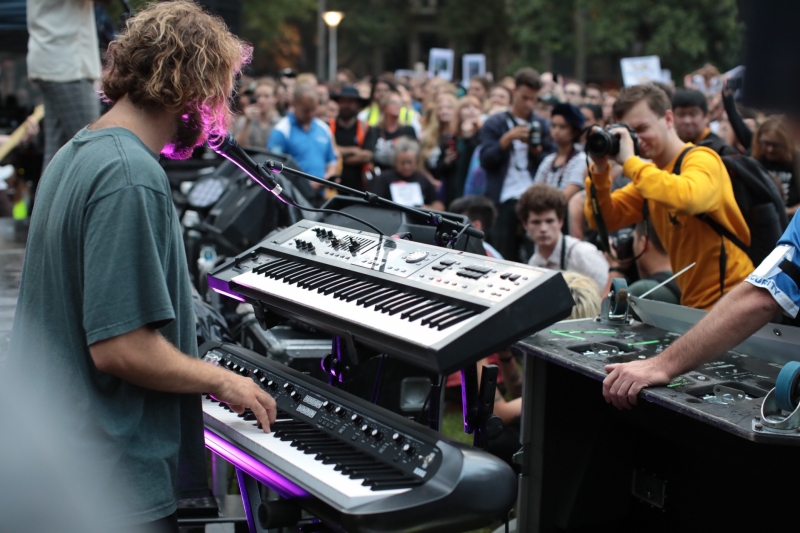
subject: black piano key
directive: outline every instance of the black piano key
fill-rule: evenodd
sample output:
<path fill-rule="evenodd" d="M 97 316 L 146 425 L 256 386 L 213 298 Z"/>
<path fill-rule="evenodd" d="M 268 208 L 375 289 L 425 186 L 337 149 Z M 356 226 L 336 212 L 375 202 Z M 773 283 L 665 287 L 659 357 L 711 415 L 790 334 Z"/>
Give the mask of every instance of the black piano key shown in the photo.
<path fill-rule="evenodd" d="M 345 281 L 349 281 L 349 277 L 341 275 L 337 275 L 331 278 L 330 278 L 323 282 L 316 285 L 317 292 L 321 293 L 327 288 L 333 285 L 337 285 Z"/>
<path fill-rule="evenodd" d="M 367 308 L 375 304 L 383 301 L 392 296 L 396 295 L 400 291 L 393 289 L 385 289 L 368 297 L 363 298 L 357 302 L 358 305 L 362 305 Z"/>
<path fill-rule="evenodd" d="M 318 454 L 317 460 L 321 460 L 322 464 L 326 464 L 327 465 L 332 464 L 336 465 L 345 458 L 341 456 Z M 362 454 L 353 452 L 353 457 L 363 456 Z"/>
<path fill-rule="evenodd" d="M 322 279 L 314 283 L 309 284 L 309 289 L 318 289 L 332 282 L 340 280 L 346 278 L 342 274 L 334 273 L 330 276 Z"/>
<path fill-rule="evenodd" d="M 422 482 L 421 480 L 411 479 L 402 479 L 404 480 L 392 481 L 387 480 L 385 481 L 380 480 L 370 483 L 371 489 L 376 491 L 381 490 L 390 490 L 402 488 L 406 488 L 421 484 Z"/>
<path fill-rule="evenodd" d="M 294 261 L 287 261 L 274 268 L 270 269 L 265 272 L 266 277 L 271 277 L 275 274 L 284 270 L 295 267 L 301 265 Z"/>
<path fill-rule="evenodd" d="M 405 292 L 401 292 L 375 305 L 375 310 L 378 311 L 385 312 L 384 309 L 388 306 L 413 298 L 413 296 Z"/>
<path fill-rule="evenodd" d="M 300 263 L 291 262 L 286 265 L 281 267 L 277 269 L 272 270 L 266 273 L 267 278 L 279 279 L 279 277 L 298 268 L 302 266 Z"/>
<path fill-rule="evenodd" d="M 321 276 L 309 281 L 302 284 L 304 288 L 312 290 L 318 287 L 322 284 L 324 284 L 335 278 L 339 277 L 339 274 L 335 273 L 328 273 L 322 276 Z"/>
<path fill-rule="evenodd" d="M 321 449 L 332 446 L 335 442 L 331 440 L 325 441 L 312 441 L 308 442 L 304 439 L 300 439 L 297 443 L 292 443 L 298 450 L 303 451 L 309 454 L 314 453 L 318 453 Z"/>
<path fill-rule="evenodd" d="M 389 469 L 381 470 L 362 469 L 358 470 L 354 469 L 347 472 L 343 471 L 342 474 L 346 475 L 352 479 L 366 479 L 372 474 L 390 473 L 393 471 Z"/>
<path fill-rule="evenodd" d="M 370 283 L 368 285 L 358 289 L 359 290 L 352 291 L 343 297 L 344 301 L 350 302 L 366 294 L 371 293 L 378 289 L 380 285 Z"/>
<path fill-rule="evenodd" d="M 438 326 L 440 322 L 449 318 L 455 315 L 459 315 L 466 310 L 462 307 L 454 307 L 446 312 L 437 313 L 436 316 L 429 317 L 425 317 L 425 320 L 427 320 L 428 327 L 432 328 Z M 424 320 L 422 323 L 425 324 Z"/>
<path fill-rule="evenodd" d="M 427 299 L 422 302 L 415 304 L 411 307 L 406 309 L 401 315 L 401 319 L 407 319 L 410 314 L 430 305 L 436 303 L 436 301 L 431 299 Z"/>
<path fill-rule="evenodd" d="M 372 468 L 380 466 L 385 468 L 385 465 L 381 465 L 370 458 L 366 458 L 363 454 L 359 457 L 355 458 L 341 458 L 336 464 L 334 468 L 335 471 L 339 471 L 345 473 L 349 473 L 349 470 L 356 468 Z"/>
<path fill-rule="evenodd" d="M 388 312 L 389 315 L 392 316 L 400 312 L 405 310 L 410 309 L 427 301 L 431 301 L 423 297 L 412 297 L 414 298 L 393 304 L 388 306 L 384 308 L 384 312 Z"/>
<path fill-rule="evenodd" d="M 319 269 L 312 267 L 307 267 L 307 268 L 289 275 L 284 278 L 285 283 L 291 284 L 295 282 L 308 277 L 319 272 Z"/>
<path fill-rule="evenodd" d="M 314 269 L 314 270 L 300 277 L 295 277 L 293 282 L 297 283 L 297 287 L 303 287 L 305 283 L 314 280 L 319 279 L 319 277 L 327 273 L 327 272 L 317 268 Z"/>
<path fill-rule="evenodd" d="M 367 475 L 364 479 L 363 486 L 368 486 L 377 481 L 400 481 L 406 478 L 406 475 L 396 470 L 389 472 L 377 472 Z"/>
<path fill-rule="evenodd" d="M 384 473 L 397 473 L 396 469 L 385 464 L 378 463 L 373 461 L 371 464 L 356 465 L 350 466 L 343 466 L 341 471 L 346 474 L 363 473 L 374 472 L 375 474 Z"/>
<path fill-rule="evenodd" d="M 353 278 L 346 277 L 341 281 L 336 283 L 330 284 L 324 287 L 319 287 L 321 288 L 317 291 L 323 294 L 328 295 L 332 293 L 340 288 L 353 283 Z"/>
<path fill-rule="evenodd" d="M 274 273 L 273 279 L 280 280 L 294 273 L 298 273 L 307 268 L 307 265 L 298 264 L 297 265 L 283 270 L 279 272 Z"/>
<path fill-rule="evenodd" d="M 310 444 L 303 447 L 303 451 L 307 454 L 320 454 L 326 452 L 330 452 L 334 450 L 340 450 L 343 452 L 352 451 L 352 447 L 345 447 L 345 445 L 339 444 L 335 442 L 328 443 L 320 443 Z"/>
<path fill-rule="evenodd" d="M 456 324 L 473 316 L 476 314 L 474 311 L 468 310 L 463 312 L 449 317 L 445 319 L 438 323 L 438 329 L 441 330 Z"/>
<path fill-rule="evenodd" d="M 419 318 L 429 315 L 447 306 L 445 305 L 447 304 L 440 302 L 418 308 L 407 314 L 406 319 L 413 322 Z"/>
<path fill-rule="evenodd" d="M 324 277 L 331 275 L 333 274 L 328 271 L 320 270 L 318 272 L 312 275 L 307 278 L 298 281 L 298 287 L 305 288 L 310 283 L 319 280 Z"/>
<path fill-rule="evenodd" d="M 387 292 L 389 289 L 385 287 L 379 286 L 381 285 L 376 285 L 374 289 L 362 293 L 357 297 L 356 304 L 361 305 L 363 301 L 373 296 Z"/>
<path fill-rule="evenodd" d="M 278 259 L 255 268 L 252 272 L 259 274 L 263 274 L 269 271 L 277 268 L 288 263 L 288 261 L 284 259 Z"/>
<path fill-rule="evenodd" d="M 348 445 L 342 444 L 343 448 L 333 448 L 324 450 L 319 452 L 316 458 L 318 460 L 334 458 L 338 457 L 343 458 L 351 458 L 359 456 L 363 456 L 364 455 Z"/>
<path fill-rule="evenodd" d="M 352 291 L 359 290 L 366 287 L 370 283 L 363 281 L 354 280 L 353 284 L 351 284 L 335 291 L 334 290 L 333 296 L 338 299 L 342 298 L 348 294 Z"/>
<path fill-rule="evenodd" d="M 455 310 L 460 309 L 456 306 L 446 306 L 446 307 L 435 310 L 422 316 L 421 325 L 427 325 L 431 320 L 443 315 L 445 315 Z"/>

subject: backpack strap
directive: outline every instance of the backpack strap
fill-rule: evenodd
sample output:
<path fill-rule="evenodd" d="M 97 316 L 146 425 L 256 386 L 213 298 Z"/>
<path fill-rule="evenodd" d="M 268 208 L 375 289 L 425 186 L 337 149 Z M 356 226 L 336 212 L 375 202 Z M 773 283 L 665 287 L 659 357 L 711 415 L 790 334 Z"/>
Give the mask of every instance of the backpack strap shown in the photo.
<path fill-rule="evenodd" d="M 696 214 L 695 217 L 705 222 L 721 237 L 726 238 L 739 248 L 746 253 L 748 248 L 739 238 L 718 222 L 710 217 L 707 213 Z M 724 281 L 727 268 L 727 253 L 724 246 L 724 241 L 721 241 L 720 248 L 720 296 L 724 295 L 725 282 Z M 695 147 L 691 146 L 683 150 L 679 156 L 673 168 L 673 174 L 680 175 L 682 163 L 686 154 Z"/>

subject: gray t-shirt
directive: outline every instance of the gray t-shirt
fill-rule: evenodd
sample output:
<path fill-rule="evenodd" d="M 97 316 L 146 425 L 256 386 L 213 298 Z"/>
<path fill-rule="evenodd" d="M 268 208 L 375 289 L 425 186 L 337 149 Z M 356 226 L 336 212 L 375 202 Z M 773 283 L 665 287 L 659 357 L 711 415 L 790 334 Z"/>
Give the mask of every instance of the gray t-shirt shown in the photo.
<path fill-rule="evenodd" d="M 120 127 L 92 131 L 83 129 L 57 153 L 41 179 L 30 228 L 21 285 L 11 341 L 8 370 L 34 376 L 40 391 L 68 404 L 82 425 L 63 437 L 63 446 L 82 454 L 95 453 L 105 464 L 107 490 L 130 491 L 130 514 L 120 520 L 134 523 L 154 520 L 171 514 L 176 508 L 178 458 L 184 432 L 184 446 L 190 442 L 202 460 L 202 425 L 194 424 L 188 432 L 184 419 L 198 421 L 199 395 L 179 395 L 146 389 L 99 371 L 92 362 L 88 346 L 147 325 L 158 328 L 161 334 L 183 352 L 197 357 L 195 321 L 182 236 L 166 176 L 155 155 L 131 132 Z"/>

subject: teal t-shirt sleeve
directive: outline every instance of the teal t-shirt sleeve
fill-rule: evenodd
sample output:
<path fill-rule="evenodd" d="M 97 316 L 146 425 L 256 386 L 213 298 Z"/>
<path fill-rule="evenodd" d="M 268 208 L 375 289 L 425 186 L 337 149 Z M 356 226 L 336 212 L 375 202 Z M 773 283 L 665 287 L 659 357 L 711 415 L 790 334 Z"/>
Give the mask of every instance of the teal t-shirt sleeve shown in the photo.
<path fill-rule="evenodd" d="M 172 233 L 172 206 L 169 199 L 163 193 L 144 186 L 129 185 L 87 205 L 84 226 L 83 270 L 84 274 L 83 323 L 88 345 L 127 333 L 146 325 L 158 329 L 168 324 L 176 318 L 165 275 L 169 261 L 175 261 L 176 257 L 169 257 L 169 244 Z"/>

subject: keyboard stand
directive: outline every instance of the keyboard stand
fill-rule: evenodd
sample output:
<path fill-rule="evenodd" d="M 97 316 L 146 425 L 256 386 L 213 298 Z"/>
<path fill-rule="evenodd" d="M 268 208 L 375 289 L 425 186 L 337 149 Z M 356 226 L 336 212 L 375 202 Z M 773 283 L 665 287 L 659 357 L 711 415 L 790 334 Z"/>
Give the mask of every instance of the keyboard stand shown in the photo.
<path fill-rule="evenodd" d="M 522 467 L 519 477 L 517 508 L 517 532 L 539 532 L 541 509 L 536 505 L 531 505 L 531 502 L 542 502 L 542 497 L 544 424 L 547 362 L 524 351 L 525 356 L 520 427 L 520 440 L 521 448 L 513 457 L 514 462 Z"/>
<path fill-rule="evenodd" d="M 262 519 L 259 515 L 259 509 L 263 502 L 258 484 L 262 484 L 290 502 L 294 502 L 311 497 L 309 493 L 225 439 L 206 429 L 204 433 L 206 447 L 218 456 L 232 464 L 235 468 L 248 526 L 249 533 L 267 533 L 268 529 L 262 527 Z"/>

